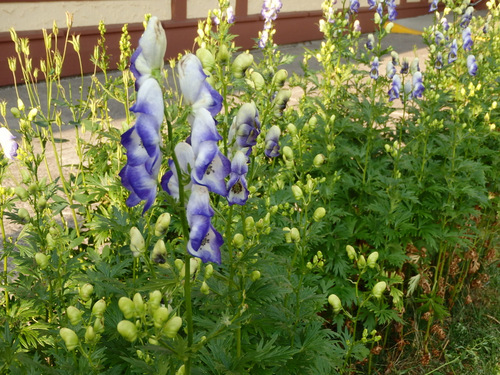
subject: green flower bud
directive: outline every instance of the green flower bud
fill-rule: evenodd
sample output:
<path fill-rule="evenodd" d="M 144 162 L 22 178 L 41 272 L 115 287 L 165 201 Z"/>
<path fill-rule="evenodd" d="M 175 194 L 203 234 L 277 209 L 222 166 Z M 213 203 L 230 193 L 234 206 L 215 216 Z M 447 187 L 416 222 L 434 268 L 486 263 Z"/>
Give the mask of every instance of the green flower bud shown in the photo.
<path fill-rule="evenodd" d="M 197 272 L 198 272 L 201 267 L 201 259 L 199 258 L 190 258 L 190 276 L 192 276 Z M 185 267 L 180 270 L 180 274 L 179 274 L 181 278 L 184 278 L 185 274 Z"/>
<path fill-rule="evenodd" d="M 121 297 L 118 302 L 119 309 L 120 309 L 126 319 L 129 319 L 135 316 L 135 305 L 133 301 L 127 297 Z"/>
<path fill-rule="evenodd" d="M 123 320 L 118 323 L 117 328 L 118 331 L 123 338 L 130 342 L 134 342 L 137 338 L 138 334 L 136 325 L 130 321 L 127 320 Z"/>
<path fill-rule="evenodd" d="M 357 258 L 357 254 L 355 250 L 351 245 L 347 245 L 346 247 L 346 251 L 348 256 L 350 260 L 353 260 Z"/>
<path fill-rule="evenodd" d="M 175 375 L 185 375 L 185 365 L 181 365 Z"/>
<path fill-rule="evenodd" d="M 30 218 L 30 216 L 28 212 L 25 208 L 19 208 L 18 213 L 18 215 L 22 222 L 25 223 L 29 222 Z"/>
<path fill-rule="evenodd" d="M 313 165 L 318 168 L 322 165 L 323 165 L 326 159 L 324 155 L 322 154 L 317 154 L 313 160 Z"/>
<path fill-rule="evenodd" d="M 21 114 L 18 108 L 14 107 L 13 107 L 10 109 L 12 114 L 15 118 L 20 118 L 21 116 Z"/>
<path fill-rule="evenodd" d="M 92 314 L 96 316 L 97 317 L 102 317 L 106 309 L 106 302 L 103 300 L 105 299 L 100 299 L 93 305 L 92 310 Z"/>
<path fill-rule="evenodd" d="M 281 89 L 277 94 L 274 99 L 274 102 L 277 110 L 283 110 L 288 102 L 292 95 L 292 91 L 288 89 Z"/>
<path fill-rule="evenodd" d="M 256 280 L 260 279 L 261 275 L 260 271 L 256 270 L 255 270 L 251 273 L 250 277 L 253 282 L 258 281 Z"/>
<path fill-rule="evenodd" d="M 29 111 L 28 115 L 28 119 L 29 121 L 33 121 L 35 119 L 38 112 L 37 108 L 33 108 Z"/>
<path fill-rule="evenodd" d="M 161 239 L 156 242 L 151 257 L 154 262 L 158 264 L 164 264 L 166 263 L 167 253 L 166 247 L 164 241 Z"/>
<path fill-rule="evenodd" d="M 143 299 L 140 293 L 135 293 L 133 297 L 133 301 L 135 309 L 139 314 L 143 313 L 145 308 Z"/>
<path fill-rule="evenodd" d="M 24 111 L 25 110 L 25 106 L 24 103 L 21 98 L 18 98 L 17 102 L 17 106 L 20 111 Z"/>
<path fill-rule="evenodd" d="M 233 238 L 232 244 L 237 248 L 240 249 L 244 244 L 244 236 L 240 233 L 236 233 Z"/>
<path fill-rule="evenodd" d="M 79 291 L 79 295 L 82 300 L 86 302 L 87 301 L 90 299 L 92 294 L 93 294 L 94 288 L 91 284 L 87 283 L 82 286 Z"/>
<path fill-rule="evenodd" d="M 373 268 L 376 266 L 376 263 L 378 259 L 379 255 L 379 253 L 375 251 L 370 254 L 367 259 L 367 263 L 368 267 Z"/>
<path fill-rule="evenodd" d="M 374 15 L 374 20 L 375 24 L 380 24 L 381 19 L 379 14 L 376 11 Z"/>
<path fill-rule="evenodd" d="M 78 337 L 75 332 L 71 329 L 67 328 L 61 328 L 59 333 L 63 340 L 68 350 L 69 351 L 73 351 L 78 345 L 79 341 Z"/>
<path fill-rule="evenodd" d="M 29 172 L 25 169 L 21 169 L 20 171 L 22 179 L 22 182 L 26 184 L 30 182 L 31 178 Z"/>
<path fill-rule="evenodd" d="M 71 324 L 73 325 L 77 325 L 81 322 L 83 313 L 79 309 L 74 306 L 70 306 L 66 309 L 66 313 Z"/>
<path fill-rule="evenodd" d="M 175 259 L 174 262 L 174 264 L 178 271 L 181 271 L 184 267 L 184 262 L 180 259 Z"/>
<path fill-rule="evenodd" d="M 45 198 L 44 197 L 40 197 L 37 201 L 37 209 L 41 211 L 43 211 L 47 206 L 47 202 Z"/>
<path fill-rule="evenodd" d="M 164 328 L 163 332 L 167 337 L 172 338 L 174 339 L 182 325 L 182 318 L 178 316 L 175 316 L 170 319 L 169 319 Z"/>
<path fill-rule="evenodd" d="M 256 234 L 256 230 L 254 218 L 251 216 L 249 216 L 245 218 L 244 225 L 245 230 L 248 236 L 252 236 Z"/>
<path fill-rule="evenodd" d="M 38 189 L 38 184 L 35 182 L 31 183 L 28 187 L 28 191 L 31 195 L 35 195 L 37 193 Z"/>
<path fill-rule="evenodd" d="M 288 73 L 285 69 L 281 69 L 277 71 L 273 78 L 272 82 L 275 87 L 279 87 L 280 88 L 284 85 L 285 81 L 288 77 Z"/>
<path fill-rule="evenodd" d="M 286 243 L 290 243 L 292 242 L 291 235 L 290 231 L 291 231 L 289 227 L 284 227 L 283 230 L 285 237 L 285 239 Z"/>
<path fill-rule="evenodd" d="M 154 311 L 153 316 L 154 324 L 155 328 L 159 329 L 162 328 L 164 323 L 168 320 L 170 313 L 168 309 L 168 308 L 161 306 Z"/>
<path fill-rule="evenodd" d="M 358 269 L 363 270 L 365 267 L 366 269 L 366 260 L 364 256 L 362 254 L 358 259 L 357 263 Z"/>
<path fill-rule="evenodd" d="M 39 252 L 35 254 L 35 260 L 39 268 L 43 270 L 44 269 L 49 265 L 49 257 L 44 254 Z"/>
<path fill-rule="evenodd" d="M 333 294 L 330 294 L 328 298 L 328 303 L 333 307 L 333 311 L 336 313 L 340 312 L 342 308 L 341 300 L 340 299 L 337 295 Z"/>
<path fill-rule="evenodd" d="M 372 290 L 372 292 L 375 298 L 380 299 L 387 286 L 386 282 L 383 281 L 376 283 Z"/>
<path fill-rule="evenodd" d="M 317 120 L 316 116 L 312 116 L 309 120 L 308 122 L 310 126 L 314 126 L 313 127 L 317 125 Z"/>
<path fill-rule="evenodd" d="M 213 55 L 208 49 L 204 48 L 199 48 L 196 52 L 196 56 L 198 57 L 202 64 L 203 68 L 207 69 L 208 70 L 212 70 L 215 66 L 215 59 Z"/>
<path fill-rule="evenodd" d="M 20 186 L 16 187 L 15 186 L 14 191 L 15 193 L 21 201 L 26 201 L 28 197 L 28 193 L 26 189 L 24 187 Z"/>
<path fill-rule="evenodd" d="M 140 231 L 136 227 L 132 227 L 130 230 L 130 234 L 131 240 L 130 247 L 134 257 L 139 257 L 141 253 L 145 253 L 145 242 L 143 237 Z"/>
<path fill-rule="evenodd" d="M 319 222 L 326 214 L 326 209 L 323 207 L 318 207 L 315 211 L 313 215 L 313 219 L 314 221 Z"/>
<path fill-rule="evenodd" d="M 287 126 L 287 130 L 292 137 L 295 137 L 293 136 L 297 135 L 297 129 L 295 125 L 291 123 L 290 122 Z"/>
<path fill-rule="evenodd" d="M 150 312 L 154 312 L 157 308 L 159 308 L 162 298 L 162 295 L 160 291 L 156 290 L 152 292 L 151 292 L 149 296 L 148 306 L 150 310 Z"/>
<path fill-rule="evenodd" d="M 233 74 L 236 78 L 242 78 L 244 74 L 244 73 L 252 64 L 254 60 L 253 55 L 247 52 L 246 52 L 239 54 L 234 60 L 231 67 Z"/>
<path fill-rule="evenodd" d="M 392 22 L 388 22 L 387 24 L 386 22 L 385 29 L 386 33 L 389 34 L 391 33 L 393 26 L 394 28 L 394 23 Z"/>
<path fill-rule="evenodd" d="M 87 343 L 93 343 L 96 338 L 96 334 L 93 327 L 92 326 L 88 326 L 86 329 L 85 336 L 84 336 L 86 344 Z"/>
<path fill-rule="evenodd" d="M 204 295 L 208 295 L 210 293 L 210 289 L 208 285 L 205 281 L 203 281 L 201 286 L 200 289 L 201 293 L 206 294 Z"/>
<path fill-rule="evenodd" d="M 212 276 L 214 271 L 213 266 L 212 264 L 209 264 L 205 266 L 205 269 L 204 278 L 207 280 Z"/>
<path fill-rule="evenodd" d="M 253 71 L 250 75 L 250 79 L 253 87 L 257 90 L 259 91 L 262 90 L 265 86 L 265 81 L 262 75 L 259 73 L 255 71 Z"/>
<path fill-rule="evenodd" d="M 283 156 L 285 159 L 286 160 L 293 161 L 294 158 L 293 151 L 289 146 L 284 146 L 283 149 Z"/>
<path fill-rule="evenodd" d="M 165 213 L 161 214 L 158 218 L 155 225 L 155 235 L 159 237 L 164 236 L 168 230 L 171 219 L 171 215 L 169 213 L 165 212 Z"/>
<path fill-rule="evenodd" d="M 298 229 L 294 227 L 290 231 L 290 235 L 293 242 L 300 242 L 301 237 Z"/>
<path fill-rule="evenodd" d="M 226 45 L 222 44 L 219 49 L 218 53 L 217 54 L 217 59 L 222 62 L 228 61 L 230 59 L 231 55 Z"/>
<path fill-rule="evenodd" d="M 46 237 L 47 245 L 50 248 L 54 248 L 56 246 L 56 242 L 53 237 L 51 233 L 47 233 Z"/>
<path fill-rule="evenodd" d="M 292 187 L 292 191 L 294 198 L 298 201 L 302 200 L 304 198 L 302 190 L 298 185 L 293 185 Z"/>

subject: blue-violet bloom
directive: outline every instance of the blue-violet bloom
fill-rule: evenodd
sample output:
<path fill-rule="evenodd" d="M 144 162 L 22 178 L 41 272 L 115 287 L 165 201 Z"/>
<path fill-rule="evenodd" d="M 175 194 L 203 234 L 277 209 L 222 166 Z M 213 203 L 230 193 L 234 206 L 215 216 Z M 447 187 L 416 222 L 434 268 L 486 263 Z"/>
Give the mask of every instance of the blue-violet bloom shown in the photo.
<path fill-rule="evenodd" d="M 371 9 L 375 7 L 377 5 L 376 0 L 368 0 L 369 9 Z"/>
<path fill-rule="evenodd" d="M 16 137 L 6 128 L 2 127 L 0 129 L 0 143 L 2 147 L 5 157 L 10 160 L 17 156 L 18 143 L 15 140 Z"/>
<path fill-rule="evenodd" d="M 478 67 L 476 61 L 475 56 L 473 55 L 469 55 L 467 58 L 467 64 L 468 72 L 471 76 L 475 76 L 477 72 Z"/>
<path fill-rule="evenodd" d="M 256 105 L 253 103 L 246 103 L 241 106 L 237 114 L 233 120 L 233 122 L 229 130 L 228 139 L 228 143 L 231 147 L 232 153 L 233 153 L 239 150 L 243 151 L 247 156 L 251 154 L 251 149 L 256 143 L 257 136 L 260 134 L 260 129 L 261 125 L 259 119 L 259 114 Z"/>
<path fill-rule="evenodd" d="M 457 60 L 458 47 L 456 38 L 455 40 L 454 38 L 450 47 L 450 51 L 448 55 L 448 64 L 450 64 Z"/>
<path fill-rule="evenodd" d="M 412 97 L 417 98 L 421 98 L 425 89 L 425 88 L 422 82 L 422 76 L 421 72 L 418 71 L 413 74 L 412 82 L 413 86 L 412 93 Z"/>
<path fill-rule="evenodd" d="M 353 13 L 357 13 L 360 7 L 360 5 L 359 0 L 350 0 L 350 11 Z"/>
<path fill-rule="evenodd" d="M 149 78 L 141 84 L 137 96 L 137 101 L 130 109 L 138 114 L 136 122 L 132 127 L 121 136 L 121 142 L 127 151 L 127 163 L 120 172 L 122 183 L 131 193 L 126 203 L 130 207 L 137 205 L 142 200 L 146 201 L 143 212 L 147 211 L 155 200 L 157 192 L 157 179 L 161 161 L 160 142 L 161 144 L 160 127 L 163 121 L 163 97 L 161 89 L 157 81 L 153 78 Z"/>
<path fill-rule="evenodd" d="M 272 158 L 279 156 L 280 154 L 279 138 L 281 134 L 280 128 L 276 125 L 273 125 L 268 131 L 265 138 L 265 151 L 264 151 L 266 156 Z"/>
<path fill-rule="evenodd" d="M 192 190 L 186 209 L 187 220 L 190 227 L 190 233 L 187 247 L 188 253 L 195 257 L 199 258 L 204 262 L 212 262 L 220 264 L 221 260 L 220 248 L 223 243 L 223 238 L 215 229 L 211 223 L 211 219 L 214 214 L 214 212 L 210 205 L 209 191 L 206 187 L 194 184 Z"/>
<path fill-rule="evenodd" d="M 395 0 L 387 0 L 388 14 L 388 19 L 389 21 L 393 21 L 396 20 L 397 16 L 398 13 L 397 13 Z"/>
<path fill-rule="evenodd" d="M 379 62 L 378 57 L 375 57 L 371 63 L 370 77 L 375 80 L 378 78 L 379 74 L 378 70 L 379 68 Z"/>
<path fill-rule="evenodd" d="M 212 192 L 216 193 L 222 196 L 227 196 L 226 184 L 224 180 L 230 171 L 230 162 L 220 151 L 217 144 L 222 138 L 217 131 L 214 119 L 208 111 L 204 108 L 199 108 L 194 113 L 194 119 L 192 124 L 191 141 L 195 159 L 194 167 L 191 173 L 192 178 L 197 184 L 205 186 Z"/>
<path fill-rule="evenodd" d="M 471 38 L 471 31 L 469 27 L 467 27 L 462 31 L 463 49 L 466 51 L 470 51 L 472 47 L 473 43 L 472 39 Z"/>
<path fill-rule="evenodd" d="M 475 9 L 471 6 L 469 6 L 463 14 L 461 18 L 460 27 L 464 28 L 468 27 L 472 18 L 472 14 L 474 10 Z"/>
<path fill-rule="evenodd" d="M 249 192 L 247 186 L 246 178 L 245 178 L 248 171 L 248 167 L 247 163 L 248 157 L 241 151 L 237 151 L 233 157 L 231 164 L 231 171 L 229 180 L 227 186 L 228 193 L 227 198 L 229 205 L 237 204 L 240 205 L 244 205 L 248 198 Z"/>
<path fill-rule="evenodd" d="M 438 52 L 436 57 L 435 66 L 436 69 L 442 69 L 443 65 L 443 60 L 442 53 L 440 52 Z"/>
<path fill-rule="evenodd" d="M 400 97 L 401 84 L 401 80 L 399 75 L 394 75 L 392 79 L 392 84 L 390 89 L 388 93 L 389 93 L 389 101 L 392 101 Z"/>
<path fill-rule="evenodd" d="M 130 69 L 136 78 L 136 88 L 137 90 L 141 83 L 155 73 L 155 71 L 159 73 L 163 67 L 164 59 L 167 43 L 165 32 L 158 18 L 154 16 L 149 19 L 146 29 L 139 40 L 139 46 L 133 54 L 131 58 L 131 65 Z"/>
<path fill-rule="evenodd" d="M 222 107 L 222 97 L 206 80 L 207 76 L 204 72 L 201 62 L 197 56 L 189 53 L 184 56 L 179 62 L 178 67 L 179 84 L 185 103 L 192 106 L 194 111 L 199 108 L 205 108 L 214 116 L 219 113 Z"/>
<path fill-rule="evenodd" d="M 396 72 L 396 67 L 395 67 L 393 62 L 389 60 L 386 66 L 386 73 L 388 78 L 391 79 L 393 78 L 397 71 Z"/>
<path fill-rule="evenodd" d="M 194 167 L 194 153 L 190 144 L 183 142 L 179 142 L 175 147 L 174 151 L 178 161 L 181 171 L 184 176 L 189 176 L 188 183 L 184 185 L 184 190 L 190 190 L 192 184 L 190 176 L 190 172 Z M 162 178 L 161 183 L 162 188 L 170 195 L 179 200 L 179 182 L 177 170 L 174 162 L 171 158 L 168 162 L 170 169 L 166 172 Z"/>
<path fill-rule="evenodd" d="M 439 0 L 433 0 L 430 6 L 429 11 L 429 12 L 433 12 L 433 11 L 437 10 L 438 6 Z"/>
<path fill-rule="evenodd" d="M 261 11 L 261 14 L 264 19 L 266 23 L 276 20 L 278 14 L 282 7 L 282 2 L 279 0 L 264 0 Z"/>
<path fill-rule="evenodd" d="M 449 25 L 446 17 L 442 17 L 440 21 L 441 25 L 442 25 L 443 29 L 445 32 L 449 30 Z"/>

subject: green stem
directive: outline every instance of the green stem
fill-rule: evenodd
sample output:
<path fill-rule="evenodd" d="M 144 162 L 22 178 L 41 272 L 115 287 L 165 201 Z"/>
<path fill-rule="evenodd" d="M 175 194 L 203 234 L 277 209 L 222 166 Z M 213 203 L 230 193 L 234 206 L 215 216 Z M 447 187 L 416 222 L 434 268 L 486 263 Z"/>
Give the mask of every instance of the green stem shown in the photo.
<path fill-rule="evenodd" d="M 3 269 L 4 283 L 5 305 L 6 315 L 8 315 L 9 309 L 9 297 L 7 288 L 8 280 L 8 257 L 6 253 L 5 254 L 6 244 L 6 236 L 3 218 L 3 210 L 0 214 L 0 225 L 2 237 L 2 242 L 4 251 L 3 256 L 4 257 L 3 262 Z"/>

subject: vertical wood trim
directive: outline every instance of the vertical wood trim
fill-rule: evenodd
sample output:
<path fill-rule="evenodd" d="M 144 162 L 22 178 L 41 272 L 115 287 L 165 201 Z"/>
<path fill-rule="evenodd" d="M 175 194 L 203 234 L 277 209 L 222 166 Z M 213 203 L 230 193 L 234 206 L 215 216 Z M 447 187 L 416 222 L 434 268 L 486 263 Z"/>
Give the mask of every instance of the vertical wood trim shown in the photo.
<path fill-rule="evenodd" d="M 241 17 L 245 17 L 247 16 L 248 8 L 248 0 L 236 0 L 236 3 L 235 16 L 241 18 Z"/>
<path fill-rule="evenodd" d="M 187 18 L 187 0 L 172 0 L 171 3 L 171 8 L 172 20 L 186 20 Z"/>

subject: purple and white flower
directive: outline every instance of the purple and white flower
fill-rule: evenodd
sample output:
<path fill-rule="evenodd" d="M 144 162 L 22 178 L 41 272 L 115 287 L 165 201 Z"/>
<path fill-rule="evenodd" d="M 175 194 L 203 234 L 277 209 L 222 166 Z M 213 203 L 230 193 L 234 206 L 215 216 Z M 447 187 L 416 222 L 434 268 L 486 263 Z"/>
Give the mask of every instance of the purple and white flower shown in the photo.
<path fill-rule="evenodd" d="M 217 144 L 222 138 L 217 131 L 214 119 L 208 111 L 204 108 L 200 108 L 195 111 L 194 119 L 192 125 L 191 142 L 195 160 L 193 169 L 191 173 L 192 178 L 197 184 L 205 186 L 212 192 L 216 193 L 222 196 L 226 196 L 227 192 L 224 179 L 230 173 L 230 162 L 220 151 Z"/>
<path fill-rule="evenodd" d="M 430 12 L 436 11 L 438 7 L 439 0 L 433 0 L 430 6 L 429 11 Z"/>
<path fill-rule="evenodd" d="M 0 143 L 2 147 L 4 154 L 7 159 L 12 160 L 17 156 L 18 143 L 15 140 L 16 137 L 6 128 L 2 127 L 0 127 Z"/>
<path fill-rule="evenodd" d="M 349 8 L 352 13 L 358 13 L 360 6 L 359 0 L 350 0 L 350 6 Z"/>
<path fill-rule="evenodd" d="M 182 173 L 185 176 L 189 176 L 187 184 L 184 184 L 184 190 L 190 190 L 192 183 L 190 176 L 190 172 L 194 167 L 194 153 L 191 145 L 185 142 L 179 142 L 175 147 L 174 151 Z M 162 188 L 170 195 L 179 200 L 179 190 L 180 190 L 177 170 L 174 162 L 171 158 L 168 162 L 170 169 L 166 172 L 162 178 L 161 183 Z"/>
<path fill-rule="evenodd" d="M 457 60 L 458 47 L 456 38 L 451 42 L 450 51 L 448 55 L 448 64 L 450 64 Z"/>
<path fill-rule="evenodd" d="M 367 38 L 368 38 L 367 42 L 366 42 L 365 46 L 368 50 L 372 50 L 374 47 L 375 42 L 373 34 L 369 34 Z"/>
<path fill-rule="evenodd" d="M 399 74 L 398 76 L 397 74 L 393 76 L 392 81 L 391 87 L 388 93 L 389 95 L 389 101 L 392 101 L 400 97 L 401 84 L 401 80 Z"/>
<path fill-rule="evenodd" d="M 388 14 L 388 20 L 390 21 L 394 21 L 397 17 L 396 3 L 395 0 L 387 0 Z"/>
<path fill-rule="evenodd" d="M 471 31 L 469 27 L 467 27 L 462 31 L 463 49 L 466 51 L 470 51 L 473 45 L 473 42 L 471 36 Z"/>
<path fill-rule="evenodd" d="M 281 134 L 281 130 L 277 125 L 273 125 L 268 131 L 265 138 L 265 147 L 264 151 L 266 156 L 272 158 L 279 156 L 280 154 L 279 138 Z"/>
<path fill-rule="evenodd" d="M 186 212 L 188 223 L 190 227 L 190 233 L 187 248 L 189 254 L 199 258 L 204 262 L 212 262 L 220 264 L 221 260 L 220 248 L 223 243 L 223 239 L 220 233 L 216 231 L 211 223 L 211 219 L 214 215 L 214 211 L 210 205 L 209 191 L 206 187 L 194 184 L 192 187 L 192 192 L 186 207 Z"/>
<path fill-rule="evenodd" d="M 472 6 L 469 6 L 463 14 L 461 18 L 460 27 L 464 28 L 468 27 L 472 18 L 472 16 L 474 9 Z"/>
<path fill-rule="evenodd" d="M 393 62 L 392 61 L 388 61 L 386 67 L 386 74 L 389 79 L 392 79 L 397 72 Z"/>
<path fill-rule="evenodd" d="M 467 58 L 467 64 L 468 72 L 471 76 L 475 76 L 477 72 L 478 67 L 476 61 L 475 56 L 473 55 L 469 55 Z"/>
<path fill-rule="evenodd" d="M 246 155 L 241 151 L 237 151 L 234 156 L 231 162 L 231 171 L 229 180 L 227 184 L 227 188 L 228 192 L 227 198 L 229 205 L 237 204 L 240 205 L 244 205 L 248 198 L 249 192 L 247 187 L 246 176 L 248 169 L 247 161 L 248 159 Z"/>
<path fill-rule="evenodd" d="M 422 82 L 422 75 L 420 71 L 418 71 L 413 74 L 412 81 L 412 97 L 417 98 L 421 98 L 425 89 L 425 88 Z"/>
<path fill-rule="evenodd" d="M 435 68 L 439 70 L 440 69 L 442 69 L 443 65 L 443 60 L 442 53 L 440 52 L 438 52 L 436 57 L 435 64 Z"/>
<path fill-rule="evenodd" d="M 192 106 L 194 112 L 199 108 L 204 108 L 208 110 L 213 117 L 222 109 L 222 97 L 206 80 L 207 76 L 203 71 L 202 63 L 196 55 L 188 53 L 179 61 L 178 68 L 179 83 L 183 96 L 184 102 L 188 105 Z"/>
<path fill-rule="evenodd" d="M 442 25 L 443 29 L 445 32 L 449 30 L 449 25 L 446 17 L 442 17 L 440 21 L 441 25 Z"/>
<path fill-rule="evenodd" d="M 256 105 L 253 103 L 246 103 L 241 106 L 237 114 L 233 120 L 233 122 L 229 130 L 228 139 L 228 143 L 231 148 L 232 154 L 239 150 L 243 151 L 247 156 L 251 154 L 251 149 L 256 143 L 257 136 L 260 134 L 261 125 L 259 119 L 259 114 Z"/>
<path fill-rule="evenodd" d="M 378 57 L 375 57 L 371 63 L 370 77 L 375 80 L 378 79 L 379 73 L 378 71 L 379 67 L 379 61 Z"/>
<path fill-rule="evenodd" d="M 160 72 L 163 67 L 164 59 L 167 43 L 165 32 L 158 18 L 153 16 L 149 20 L 146 28 L 143 34 L 139 40 L 139 46 L 133 54 L 131 58 L 131 65 L 130 69 L 136 78 L 136 89 L 138 89 L 141 83 L 153 75 L 155 71 Z"/>
<path fill-rule="evenodd" d="M 137 97 L 137 101 L 130 109 L 138 114 L 136 122 L 132 127 L 121 136 L 121 142 L 127 151 L 127 163 L 119 173 L 123 185 L 131 193 L 126 203 L 130 208 L 145 200 L 146 202 L 143 212 L 147 211 L 155 200 L 157 192 L 157 179 L 161 162 L 160 139 L 160 128 L 163 121 L 163 97 L 161 89 L 157 81 L 153 78 L 148 78 L 140 85 Z"/>
<path fill-rule="evenodd" d="M 376 0 L 368 0 L 369 9 L 372 9 L 377 5 Z"/>
<path fill-rule="evenodd" d="M 278 14 L 282 7 L 282 2 L 279 0 L 264 0 L 261 11 L 261 14 L 264 19 L 266 23 L 269 22 L 276 20 Z"/>

